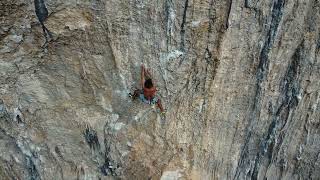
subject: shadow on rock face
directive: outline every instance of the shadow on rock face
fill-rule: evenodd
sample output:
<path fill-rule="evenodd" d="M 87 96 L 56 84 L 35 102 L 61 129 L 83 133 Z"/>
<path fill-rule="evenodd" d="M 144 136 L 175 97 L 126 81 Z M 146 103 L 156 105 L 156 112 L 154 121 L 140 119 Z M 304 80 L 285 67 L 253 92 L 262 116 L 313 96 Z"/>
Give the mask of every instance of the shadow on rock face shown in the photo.
<path fill-rule="evenodd" d="M 91 149 L 96 150 L 98 150 L 100 148 L 100 144 L 98 139 L 97 132 L 89 127 L 90 126 L 87 126 L 83 134 L 84 134 L 85 139 Z"/>
<path fill-rule="evenodd" d="M 34 0 L 35 10 L 35 12 L 42 27 L 44 35 L 46 39 L 46 44 L 48 41 L 48 35 L 51 39 L 52 37 L 52 36 L 50 32 L 46 27 L 44 24 L 44 22 L 48 17 L 48 11 L 44 2 L 44 0 Z"/>

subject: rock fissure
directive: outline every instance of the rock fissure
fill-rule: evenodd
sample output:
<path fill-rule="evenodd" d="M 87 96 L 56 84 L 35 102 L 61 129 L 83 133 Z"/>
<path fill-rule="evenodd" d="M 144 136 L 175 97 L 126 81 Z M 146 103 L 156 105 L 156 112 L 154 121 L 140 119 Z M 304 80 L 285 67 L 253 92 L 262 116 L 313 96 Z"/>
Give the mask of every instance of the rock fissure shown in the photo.
<path fill-rule="evenodd" d="M 189 4 L 188 3 L 189 0 L 185 0 L 184 6 L 183 9 L 183 13 L 180 32 L 181 41 L 180 44 L 180 50 L 183 52 L 185 52 L 185 36 L 186 28 L 185 30 L 187 16 L 187 12 Z"/>

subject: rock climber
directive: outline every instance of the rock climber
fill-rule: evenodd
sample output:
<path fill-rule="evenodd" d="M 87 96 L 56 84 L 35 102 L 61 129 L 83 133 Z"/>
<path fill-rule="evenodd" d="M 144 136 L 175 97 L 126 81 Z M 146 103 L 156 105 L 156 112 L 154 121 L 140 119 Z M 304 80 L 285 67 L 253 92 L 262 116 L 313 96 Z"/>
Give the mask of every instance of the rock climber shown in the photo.
<path fill-rule="evenodd" d="M 133 94 L 129 94 L 132 98 L 133 99 L 139 98 L 142 102 L 152 105 L 157 105 L 157 106 L 160 110 L 161 114 L 164 115 L 165 113 L 160 99 L 156 97 L 156 92 L 157 90 L 154 82 L 152 79 L 150 72 L 143 66 L 145 65 L 141 65 L 141 78 L 140 82 L 141 86 L 141 89 L 136 89 Z"/>
<path fill-rule="evenodd" d="M 44 22 L 47 19 L 48 15 L 48 11 L 44 2 L 44 0 L 34 0 L 35 10 L 35 12 L 42 27 L 44 35 L 46 39 L 44 46 L 45 45 L 48 43 L 48 35 L 52 40 L 52 35 L 49 30 L 45 27 Z"/>

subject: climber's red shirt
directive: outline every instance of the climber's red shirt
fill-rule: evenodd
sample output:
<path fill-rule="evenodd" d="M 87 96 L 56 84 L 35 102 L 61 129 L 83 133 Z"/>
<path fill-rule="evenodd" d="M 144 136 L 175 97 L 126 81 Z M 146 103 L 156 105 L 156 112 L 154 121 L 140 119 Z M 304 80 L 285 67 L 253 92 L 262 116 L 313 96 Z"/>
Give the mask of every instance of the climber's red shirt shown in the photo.
<path fill-rule="evenodd" d="M 143 92 L 144 95 L 146 99 L 150 100 L 155 96 L 156 92 L 156 88 L 155 87 L 149 88 L 144 87 Z"/>

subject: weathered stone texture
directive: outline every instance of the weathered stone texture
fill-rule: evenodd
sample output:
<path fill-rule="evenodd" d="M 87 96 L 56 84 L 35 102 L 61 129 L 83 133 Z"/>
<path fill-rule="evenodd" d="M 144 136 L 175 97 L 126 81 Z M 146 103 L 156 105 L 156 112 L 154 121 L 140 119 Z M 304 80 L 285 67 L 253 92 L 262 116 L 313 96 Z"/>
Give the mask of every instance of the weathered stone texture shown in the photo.
<path fill-rule="evenodd" d="M 44 46 L 45 38 L 35 12 L 34 0 L 0 0 L 0 179 L 169 179 L 320 179 L 320 0 L 274 0 L 270 1 L 248 0 L 239 1 L 233 0 L 218 1 L 210 0 L 95 0 L 45 1 L 49 14 L 44 23 L 53 36 L 50 42 Z M 132 101 L 127 97 L 133 87 L 139 87 L 140 69 L 141 63 L 151 68 L 159 90 L 158 94 L 167 110 L 165 122 L 160 117 L 157 109 L 136 101 Z"/>

